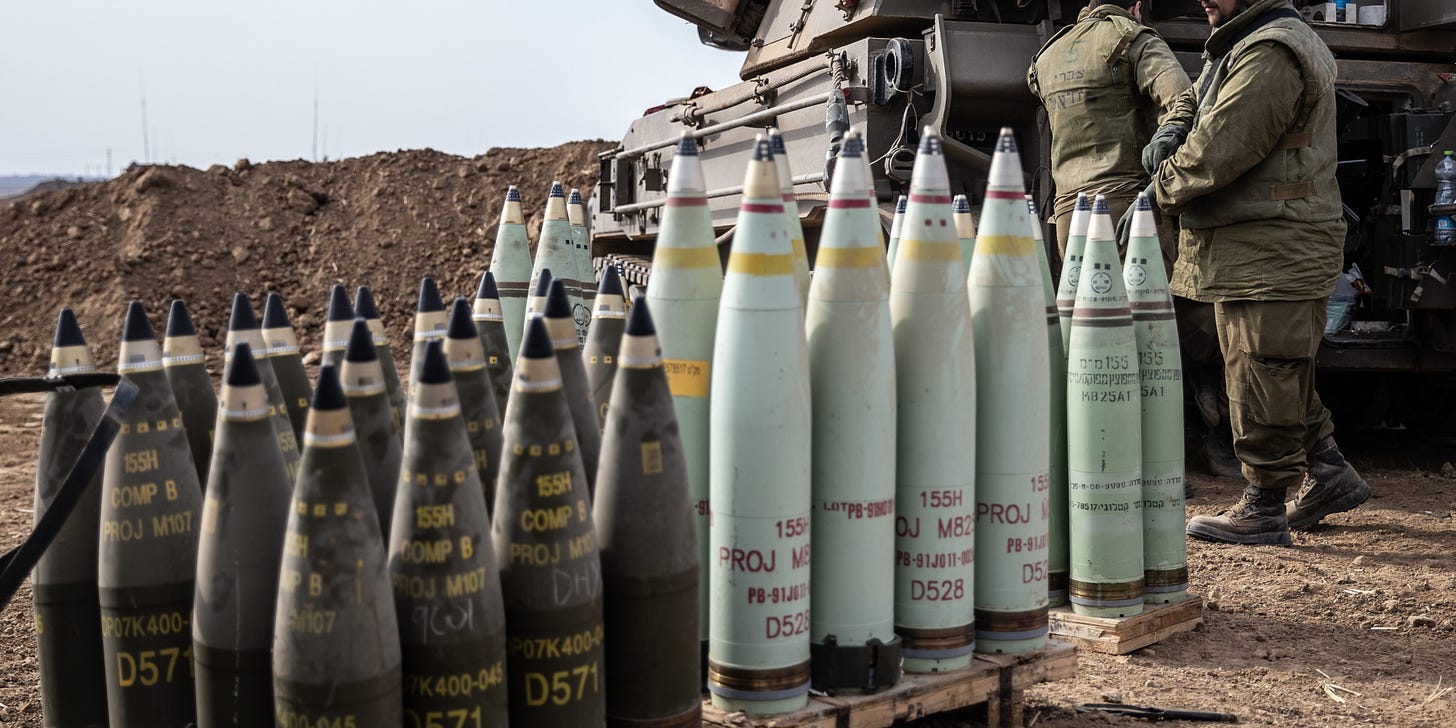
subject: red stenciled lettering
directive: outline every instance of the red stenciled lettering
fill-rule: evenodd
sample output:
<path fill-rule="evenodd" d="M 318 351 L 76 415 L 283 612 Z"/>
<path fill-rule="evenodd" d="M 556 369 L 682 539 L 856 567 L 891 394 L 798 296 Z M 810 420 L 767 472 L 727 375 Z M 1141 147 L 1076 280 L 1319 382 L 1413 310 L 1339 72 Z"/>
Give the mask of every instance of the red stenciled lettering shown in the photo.
<path fill-rule="evenodd" d="M 990 523 L 1005 524 L 1029 524 L 1032 512 L 1030 504 L 1010 504 L 988 503 L 983 502 L 977 504 L 977 515 Z"/>
<path fill-rule="evenodd" d="M 776 570 L 776 552 L 770 550 L 766 559 L 764 553 L 758 550 L 748 550 L 725 547 L 719 547 L 719 566 L 730 565 L 730 570 L 754 573 L 770 573 Z"/>

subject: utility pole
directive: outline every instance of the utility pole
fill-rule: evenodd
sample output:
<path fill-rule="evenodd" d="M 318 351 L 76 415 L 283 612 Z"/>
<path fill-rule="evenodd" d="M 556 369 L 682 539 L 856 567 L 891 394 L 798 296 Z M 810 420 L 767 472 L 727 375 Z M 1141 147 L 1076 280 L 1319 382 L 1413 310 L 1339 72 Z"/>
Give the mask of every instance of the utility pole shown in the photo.
<path fill-rule="evenodd" d="M 151 150 L 150 135 L 147 114 L 144 82 L 139 81 L 143 145 L 143 162 L 149 164 L 151 160 L 150 148 Z"/>
<path fill-rule="evenodd" d="M 317 162 L 318 158 L 319 129 L 318 108 L 318 94 L 317 85 L 315 83 L 313 99 L 313 123 L 312 146 L 312 161 Z"/>

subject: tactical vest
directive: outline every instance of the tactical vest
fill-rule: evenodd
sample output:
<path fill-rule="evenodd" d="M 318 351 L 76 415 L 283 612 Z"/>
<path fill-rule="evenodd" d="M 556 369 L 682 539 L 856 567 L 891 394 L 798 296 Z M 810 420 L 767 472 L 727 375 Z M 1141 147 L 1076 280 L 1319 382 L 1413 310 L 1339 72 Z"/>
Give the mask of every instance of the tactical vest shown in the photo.
<path fill-rule="evenodd" d="M 1046 107 L 1050 126 L 1052 173 L 1061 194 L 1075 194 L 1106 180 L 1137 179 L 1146 175 L 1140 164 L 1140 152 L 1153 132 L 1153 112 L 1136 88 L 1129 49 L 1140 35 L 1154 31 L 1123 14 L 1093 14 L 1059 30 L 1035 56 L 1027 82 Z"/>
<path fill-rule="evenodd" d="M 1330 221 L 1342 215 L 1342 203 L 1335 175 L 1337 155 L 1334 83 L 1337 69 L 1331 52 L 1303 20 L 1280 16 L 1232 44 L 1222 61 L 1205 63 L 1204 74 L 1213 74 L 1206 85 L 1201 78 L 1199 105 L 1194 124 L 1215 103 L 1229 67 L 1242 52 L 1259 42 L 1275 42 L 1290 50 L 1298 62 L 1305 86 L 1293 121 L 1270 155 L 1234 182 L 1213 193 L 1189 202 L 1180 218 L 1184 228 L 1205 229 L 1258 220 L 1279 219 L 1313 223 Z"/>

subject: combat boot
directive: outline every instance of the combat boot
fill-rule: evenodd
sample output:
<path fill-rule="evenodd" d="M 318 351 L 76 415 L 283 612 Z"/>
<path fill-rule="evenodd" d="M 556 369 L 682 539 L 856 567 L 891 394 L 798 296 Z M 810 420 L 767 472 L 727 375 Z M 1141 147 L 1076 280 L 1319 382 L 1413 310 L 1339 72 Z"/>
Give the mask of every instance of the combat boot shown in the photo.
<path fill-rule="evenodd" d="M 1212 377 L 1208 376 L 1207 372 L 1195 369 L 1190 372 L 1193 382 L 1193 400 L 1196 408 L 1206 427 L 1211 430 L 1217 428 L 1222 420 L 1219 404 L 1219 395 Z"/>
<path fill-rule="evenodd" d="M 1370 486 L 1345 459 L 1331 436 L 1319 441 L 1309 459 L 1308 473 L 1295 499 L 1287 504 L 1286 515 L 1290 529 L 1304 530 L 1313 526 L 1326 516 L 1354 509 L 1366 501 L 1371 495 Z"/>
<path fill-rule="evenodd" d="M 1240 544 L 1290 545 L 1292 542 L 1284 509 L 1285 489 L 1262 489 L 1250 483 L 1245 489 L 1238 503 L 1216 516 L 1198 516 L 1190 519 L 1187 529 L 1187 535 L 1210 541 Z"/>
<path fill-rule="evenodd" d="M 1209 430 L 1205 435 L 1202 444 L 1202 453 L 1209 473 L 1217 477 L 1243 479 L 1242 464 L 1235 453 L 1229 428 L 1225 426 Z"/>

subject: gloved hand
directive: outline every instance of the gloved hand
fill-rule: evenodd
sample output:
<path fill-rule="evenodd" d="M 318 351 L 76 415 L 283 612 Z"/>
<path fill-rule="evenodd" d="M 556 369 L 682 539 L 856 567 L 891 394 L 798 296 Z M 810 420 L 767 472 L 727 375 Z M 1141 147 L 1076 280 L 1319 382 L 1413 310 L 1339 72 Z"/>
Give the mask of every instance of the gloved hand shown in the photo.
<path fill-rule="evenodd" d="M 1188 131 L 1180 125 L 1166 124 L 1159 128 L 1141 152 L 1141 163 L 1149 175 L 1155 174 L 1158 167 L 1162 162 L 1174 154 L 1179 147 L 1184 143 Z"/>
<path fill-rule="evenodd" d="M 1130 240 L 1131 225 L 1137 206 L 1135 201 L 1127 209 L 1118 221 L 1116 231 L 1116 239 L 1119 250 L 1125 250 Z M 1153 185 L 1151 183 L 1141 193 L 1146 195 L 1156 210 L 1157 202 Z"/>

